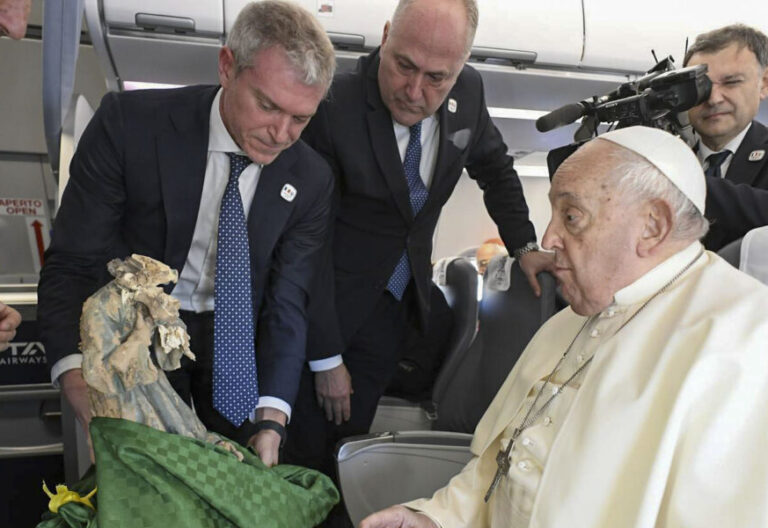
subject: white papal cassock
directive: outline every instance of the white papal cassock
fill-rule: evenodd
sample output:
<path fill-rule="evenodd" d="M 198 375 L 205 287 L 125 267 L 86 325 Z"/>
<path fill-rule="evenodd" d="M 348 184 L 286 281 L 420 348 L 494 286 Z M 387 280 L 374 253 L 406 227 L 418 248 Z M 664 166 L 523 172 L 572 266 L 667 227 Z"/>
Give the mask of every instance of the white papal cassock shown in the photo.
<path fill-rule="evenodd" d="M 406 504 L 429 515 L 444 527 L 543 528 L 768 527 L 768 287 L 737 270 L 695 242 L 616 294 L 613 303 L 601 313 L 586 319 L 567 308 L 548 321 L 533 338 L 478 425 L 472 444 L 473 460 L 434 497 Z M 569 355 L 543 394 L 544 399 L 594 353 L 594 360 L 531 426 L 518 438 L 511 456 L 511 468 L 486 505 L 483 498 L 497 468 L 495 458 L 521 421 L 541 385 L 578 333 Z M 695 259 L 694 263 L 660 295 L 650 298 Z"/>

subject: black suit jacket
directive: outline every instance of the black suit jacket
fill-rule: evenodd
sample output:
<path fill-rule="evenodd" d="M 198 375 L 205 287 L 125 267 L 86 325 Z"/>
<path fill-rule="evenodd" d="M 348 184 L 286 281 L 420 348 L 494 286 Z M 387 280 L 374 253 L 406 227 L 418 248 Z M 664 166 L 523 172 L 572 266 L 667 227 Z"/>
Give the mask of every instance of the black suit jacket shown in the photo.
<path fill-rule="evenodd" d="M 320 308 L 314 305 L 311 311 L 309 357 L 316 359 L 341 353 L 348 339 L 368 315 L 382 292 L 404 249 L 408 252 L 415 283 L 421 321 L 426 324 L 430 293 L 432 238 L 441 209 L 450 196 L 464 168 L 483 190 L 486 207 L 499 228 L 507 247 L 515 249 L 535 240 L 534 228 L 530 222 L 522 188 L 500 133 L 491 120 L 486 107 L 481 76 L 473 69 L 466 65 L 438 113 L 440 136 L 436 163 L 426 205 L 413 217 L 406 180 L 395 138 L 392 118 L 380 95 L 377 78 L 379 55 L 376 51 L 360 59 L 356 71 L 337 75 L 329 96 L 305 131 L 303 138 L 327 159 L 336 177 L 332 250 L 327 255 L 321 298 L 327 302 Z"/>
<path fill-rule="evenodd" d="M 768 128 L 754 120 L 751 126 L 734 155 L 725 177 L 721 179 L 707 177 L 706 216 L 712 223 L 704 242 L 707 249 L 716 250 L 735 240 L 744 236 L 749 230 L 768 224 Z M 763 157 L 755 161 L 749 161 L 750 153 L 760 150 L 764 151 Z"/>
<path fill-rule="evenodd" d="M 40 333 L 51 363 L 78 350 L 80 311 L 85 299 L 110 279 L 104 266 L 111 259 L 137 253 L 159 260 L 180 271 L 184 268 L 195 228 L 206 169 L 210 109 L 218 86 L 197 86 L 178 89 L 107 94 L 82 137 L 70 167 L 71 177 L 64 193 L 41 274 L 38 313 Z M 296 395 L 300 372 L 305 359 L 307 295 L 326 232 L 330 210 L 333 177 L 325 161 L 300 140 L 263 168 L 247 221 L 248 225 L 256 334 L 256 350 L 260 394 L 278 397 L 292 405 Z M 285 201 L 279 194 L 287 182 L 298 190 L 293 202 Z"/>

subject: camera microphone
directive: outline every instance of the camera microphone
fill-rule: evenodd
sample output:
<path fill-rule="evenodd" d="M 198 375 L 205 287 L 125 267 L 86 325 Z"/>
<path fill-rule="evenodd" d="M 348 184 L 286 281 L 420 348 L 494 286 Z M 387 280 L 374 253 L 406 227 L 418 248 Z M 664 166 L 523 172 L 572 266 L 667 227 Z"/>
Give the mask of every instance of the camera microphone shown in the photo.
<path fill-rule="evenodd" d="M 547 132 L 556 128 L 570 124 L 574 122 L 588 113 L 591 106 L 589 103 L 582 101 L 583 102 L 568 104 L 563 106 L 538 118 L 536 122 L 536 129 L 540 132 Z"/>

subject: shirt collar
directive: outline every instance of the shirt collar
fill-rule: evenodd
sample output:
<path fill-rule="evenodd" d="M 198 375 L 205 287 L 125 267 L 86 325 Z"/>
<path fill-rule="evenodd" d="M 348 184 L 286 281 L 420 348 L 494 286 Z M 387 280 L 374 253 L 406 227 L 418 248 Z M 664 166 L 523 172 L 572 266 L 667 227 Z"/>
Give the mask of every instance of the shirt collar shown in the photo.
<path fill-rule="evenodd" d="M 424 118 L 421 122 L 422 124 L 422 137 L 426 136 L 425 132 L 428 128 L 436 125 L 437 121 L 434 114 Z M 410 127 L 408 127 L 399 123 L 393 118 L 392 120 L 396 133 L 403 133 L 410 132 Z"/>
<path fill-rule="evenodd" d="M 729 150 L 733 154 L 738 149 L 751 126 L 751 123 L 721 149 L 718 153 L 724 150 Z M 717 153 L 711 149 L 699 138 L 699 147 L 697 151 L 700 162 L 703 164 L 710 154 Z"/>
<path fill-rule="evenodd" d="M 228 132 L 223 122 L 220 112 L 220 101 L 222 90 L 221 87 L 214 98 L 210 112 L 209 125 L 208 152 L 231 152 L 243 155 L 245 154 Z"/>
<path fill-rule="evenodd" d="M 703 250 L 701 243 L 697 241 L 663 261 L 631 284 L 616 292 L 613 305 L 632 305 L 643 301 L 653 295 L 669 282 L 696 258 Z"/>

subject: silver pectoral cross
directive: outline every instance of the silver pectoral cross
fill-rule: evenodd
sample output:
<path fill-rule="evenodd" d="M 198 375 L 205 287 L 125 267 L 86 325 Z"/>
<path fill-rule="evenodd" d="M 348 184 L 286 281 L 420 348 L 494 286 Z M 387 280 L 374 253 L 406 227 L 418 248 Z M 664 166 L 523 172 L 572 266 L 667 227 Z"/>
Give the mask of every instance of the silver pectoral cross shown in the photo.
<path fill-rule="evenodd" d="M 497 470 L 489 488 L 483 500 L 487 503 L 495 489 L 497 487 L 503 476 L 507 475 L 511 467 L 509 457 L 510 453 L 517 438 L 520 434 L 522 432 L 520 428 L 516 428 L 513 433 L 507 448 L 498 452 L 496 456 Z"/>

